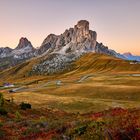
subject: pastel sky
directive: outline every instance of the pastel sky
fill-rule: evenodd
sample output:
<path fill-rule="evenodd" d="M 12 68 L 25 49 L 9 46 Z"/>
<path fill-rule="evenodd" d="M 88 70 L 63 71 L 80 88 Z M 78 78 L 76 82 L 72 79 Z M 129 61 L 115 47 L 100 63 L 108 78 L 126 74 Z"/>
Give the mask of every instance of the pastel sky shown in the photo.
<path fill-rule="evenodd" d="M 102 42 L 110 48 L 115 50 L 121 53 L 126 52 L 131 52 L 136 55 L 140 55 L 140 0 L 0 0 L 0 46 L 3 47 L 8 46 L 14 48 L 17 46 L 20 37 L 27 37 L 32 43 L 34 47 L 39 47 L 48 34 L 52 33 L 59 34 L 63 33 L 67 28 L 72 27 L 76 24 L 78 20 L 85 19 L 90 22 L 90 29 L 97 31 L 98 37 L 98 42 Z"/>

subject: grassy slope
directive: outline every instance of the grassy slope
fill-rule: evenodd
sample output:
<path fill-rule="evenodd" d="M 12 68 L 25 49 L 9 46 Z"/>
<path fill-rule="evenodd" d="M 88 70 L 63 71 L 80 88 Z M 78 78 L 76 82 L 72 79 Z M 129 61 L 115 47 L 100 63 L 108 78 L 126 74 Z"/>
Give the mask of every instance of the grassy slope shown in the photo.
<path fill-rule="evenodd" d="M 2 76 L 6 78 L 4 81 L 10 81 L 17 84 L 19 86 L 26 86 L 27 90 L 13 95 L 17 103 L 25 101 L 32 103 L 34 107 L 40 107 L 44 106 L 45 107 L 61 109 L 65 111 L 74 112 L 78 112 L 101 111 L 108 108 L 113 107 L 139 107 L 140 95 L 139 96 L 140 86 L 139 88 L 140 81 L 140 77 L 135 77 L 128 75 L 131 73 L 140 73 L 140 65 L 130 65 L 128 61 L 126 61 L 105 55 L 97 54 L 90 53 L 83 56 L 78 60 L 74 63 L 74 67 L 72 71 L 64 73 L 59 75 L 47 76 L 35 76 L 29 77 L 26 75 L 31 69 L 34 64 L 38 63 L 42 59 L 34 59 L 30 61 L 21 64 L 4 72 Z M 78 82 L 81 77 L 87 76 L 88 75 L 92 75 L 80 83 Z M 12 96 L 7 93 L 8 89 L 6 90 L 2 90 L 6 93 L 4 97 L 9 98 Z M 58 86 L 56 84 L 56 80 L 62 80 L 62 85 Z M 45 86 L 49 80 L 51 83 Z M 0 78 L 1 83 L 3 82 Z"/>
<path fill-rule="evenodd" d="M 87 54 L 82 57 L 77 61 L 75 62 L 76 66 L 76 71 L 79 72 L 99 72 L 97 73 L 102 72 L 108 72 L 106 73 L 115 72 L 140 72 L 140 65 L 129 65 L 131 64 L 127 61 L 123 61 L 125 60 L 119 59 L 114 57 L 101 54 L 98 54 L 90 53 L 88 54 Z"/>
<path fill-rule="evenodd" d="M 52 76 L 46 76 L 45 78 L 49 79 L 53 79 L 56 77 L 64 77 L 73 75 L 77 76 L 81 76 L 82 74 L 97 73 L 140 73 L 140 66 L 139 64 L 133 65 L 129 65 L 131 64 L 127 61 L 122 60 L 111 56 L 101 54 L 89 53 L 90 54 L 86 54 L 76 61 L 73 66 L 73 70 L 70 72 L 65 71 L 63 74 L 56 75 L 56 74 Z M 0 83 L 4 81 L 1 80 L 10 80 L 8 81 L 15 80 L 21 80 L 22 77 L 22 80 L 30 80 L 41 79 L 45 77 L 43 76 L 29 76 L 33 66 L 41 61 L 43 60 L 41 59 L 47 59 L 42 57 L 38 58 L 34 58 L 30 60 L 20 64 L 14 67 L 4 71 L 0 73 L 0 77 L 1 77 Z"/>
<path fill-rule="evenodd" d="M 16 106 L 10 105 L 8 116 L 0 117 L 2 125 L 0 128 L 0 133 L 9 140 L 18 138 L 29 139 L 39 138 L 42 139 L 52 139 L 53 136 L 56 139 L 62 139 L 62 136 L 66 136 L 77 139 L 86 140 L 103 138 L 108 140 L 115 137 L 115 140 L 140 138 L 140 116 L 140 111 L 136 109 L 120 109 L 123 108 L 139 108 L 140 94 L 140 77 L 134 77 L 129 74 L 132 73 L 140 73 L 140 65 L 130 65 L 129 62 L 108 56 L 104 55 L 90 53 L 82 57 L 74 63 L 73 71 L 65 73 L 61 75 L 47 76 L 38 76 L 28 77 L 27 74 L 33 65 L 40 61 L 40 59 L 35 59 L 21 64 L 2 73 L 3 79 L 16 83 L 20 86 L 26 86 L 28 90 L 12 94 L 7 93 L 9 89 L 3 89 L 0 91 L 4 93 L 5 98 L 9 99 L 13 97 L 15 103 L 28 102 L 32 104 L 33 108 L 38 110 L 22 111 Z M 17 122 L 15 113 L 17 109 L 20 112 L 22 117 Z M 90 77 L 86 78 L 81 82 L 78 82 L 80 78 L 90 74 Z M 56 80 L 61 80 L 63 85 L 56 85 Z M 73 115 L 74 112 L 86 113 L 91 112 L 87 114 L 82 115 L 78 113 Z M 47 125 L 43 126 L 41 125 L 43 124 L 47 122 Z M 116 107 L 120 107 L 122 108 L 110 109 Z M 48 80 L 52 83 L 47 84 Z M 50 107 L 50 110 L 45 109 Z M 100 112 L 98 113 L 91 113 L 92 112 Z M 69 113 L 62 112 L 64 111 L 69 112 Z"/>

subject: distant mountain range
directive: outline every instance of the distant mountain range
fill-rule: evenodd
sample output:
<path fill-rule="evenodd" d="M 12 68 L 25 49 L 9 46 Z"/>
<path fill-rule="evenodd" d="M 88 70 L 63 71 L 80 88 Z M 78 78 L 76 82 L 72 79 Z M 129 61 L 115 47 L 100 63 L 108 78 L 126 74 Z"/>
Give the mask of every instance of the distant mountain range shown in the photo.
<path fill-rule="evenodd" d="M 129 52 L 125 53 L 123 55 L 127 60 L 131 60 L 140 61 L 140 56 L 137 56 L 133 55 Z"/>
<path fill-rule="evenodd" d="M 29 42 L 27 38 L 21 38 L 18 45 L 15 49 L 12 49 L 8 47 L 2 48 L 0 48 L 0 58 L 11 57 L 18 59 L 21 59 L 30 58 L 34 56 L 35 56 L 35 47 L 34 49 L 30 41 Z"/>
<path fill-rule="evenodd" d="M 31 43 L 27 38 L 23 38 L 23 36 L 19 41 L 19 43 L 15 49 L 12 49 L 8 47 L 3 48 L 5 47 L 0 48 L 0 70 L 10 67 L 25 61 L 34 57 L 38 58 L 44 56 L 44 57 L 49 56 L 49 61 L 45 59 L 44 61 L 33 68 L 34 71 L 38 70 L 39 72 L 44 71 L 49 70 L 49 66 L 52 62 L 52 66 L 56 68 L 56 72 L 58 68 L 59 69 L 64 69 L 60 67 L 62 67 L 62 64 L 65 68 L 68 63 L 77 59 L 82 55 L 86 53 L 92 52 L 97 53 L 110 55 L 119 58 L 127 60 L 135 60 L 140 61 L 140 56 L 134 56 L 130 53 L 128 53 L 120 54 L 115 51 L 110 49 L 102 44 L 97 42 L 97 35 L 96 31 L 93 31 L 89 29 L 89 22 L 85 20 L 80 20 L 74 27 L 74 28 L 67 29 L 63 34 L 59 35 L 52 34 L 48 35 L 39 48 L 37 49 L 34 48 Z M 51 60 L 50 62 L 50 58 L 51 56 Z"/>

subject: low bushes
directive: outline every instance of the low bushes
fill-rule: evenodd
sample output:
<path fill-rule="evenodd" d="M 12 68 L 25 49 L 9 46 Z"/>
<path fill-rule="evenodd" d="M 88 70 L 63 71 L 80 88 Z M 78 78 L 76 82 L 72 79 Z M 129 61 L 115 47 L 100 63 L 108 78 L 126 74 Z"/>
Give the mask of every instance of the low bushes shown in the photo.
<path fill-rule="evenodd" d="M 7 115 L 8 112 L 4 109 L 6 108 L 0 107 L 0 115 Z"/>
<path fill-rule="evenodd" d="M 23 110 L 30 109 L 31 109 L 31 104 L 22 102 L 19 106 L 21 107 L 19 108 Z"/>
<path fill-rule="evenodd" d="M 4 100 L 3 95 L 4 94 L 0 93 L 0 115 L 7 115 L 7 113 L 8 113 L 4 107 Z"/>

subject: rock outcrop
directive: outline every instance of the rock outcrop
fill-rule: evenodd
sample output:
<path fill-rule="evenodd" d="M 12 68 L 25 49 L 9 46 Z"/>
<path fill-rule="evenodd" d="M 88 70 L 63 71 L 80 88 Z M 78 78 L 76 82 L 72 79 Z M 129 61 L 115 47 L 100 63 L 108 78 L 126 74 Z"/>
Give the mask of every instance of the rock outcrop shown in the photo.
<path fill-rule="evenodd" d="M 55 48 L 57 39 L 58 39 L 58 36 L 53 34 L 49 34 L 51 35 L 48 35 L 46 39 L 45 39 L 41 45 L 41 46 L 37 51 L 37 52 L 39 55 L 45 53 L 49 50 L 51 50 Z"/>
<path fill-rule="evenodd" d="M 59 35 L 50 34 L 43 42 L 41 46 L 38 50 L 39 54 L 46 53 L 46 52 L 51 53 L 49 52 L 64 54 L 77 52 L 82 53 L 90 52 L 103 53 L 110 55 L 111 55 L 115 56 L 114 51 L 109 50 L 108 47 L 104 46 L 102 43 L 98 43 L 97 40 L 97 35 L 96 31 L 93 31 L 89 29 L 89 22 L 85 20 L 80 20 L 74 27 L 74 28 L 67 29 L 63 34 Z"/>
<path fill-rule="evenodd" d="M 28 59 L 36 56 L 37 55 L 36 52 L 35 48 L 33 47 L 30 41 L 26 38 L 24 38 L 22 37 L 19 41 L 19 43 L 17 47 L 13 50 L 11 55 L 15 58 L 18 59 Z"/>
<path fill-rule="evenodd" d="M 95 51 L 97 37 L 97 33 L 94 31 L 89 30 L 89 22 L 85 20 L 81 20 L 73 27 L 75 28 L 71 28 L 65 31 L 63 34 L 59 35 L 50 34 L 43 42 L 39 50 L 38 51 L 40 54 L 46 52 L 64 53 L 73 53 L 77 51 L 82 51 L 80 52 L 89 51 Z"/>
<path fill-rule="evenodd" d="M 0 58 L 3 58 L 8 56 L 12 51 L 12 49 L 8 47 L 1 47 L 0 50 Z"/>
<path fill-rule="evenodd" d="M 22 49 L 28 47 L 32 49 L 34 49 L 30 41 L 26 38 L 22 37 L 19 41 L 19 43 L 17 47 L 14 49 L 20 50 L 18 49 Z"/>
<path fill-rule="evenodd" d="M 2 70 L 12 66 L 16 66 L 15 65 L 25 61 L 26 60 L 27 60 L 33 57 L 37 56 L 36 50 L 32 45 L 30 41 L 29 42 L 27 38 L 23 38 L 23 36 L 19 41 L 19 42 L 18 46 L 14 49 L 8 48 L 10 47 L 0 48 L 0 70 Z"/>
<path fill-rule="evenodd" d="M 82 20 L 78 22 L 76 26 L 75 24 L 74 31 L 74 33 L 72 38 L 72 42 L 75 43 L 80 43 L 85 41 L 85 39 L 89 38 L 90 35 L 89 30 L 89 22 L 85 20 Z"/>

